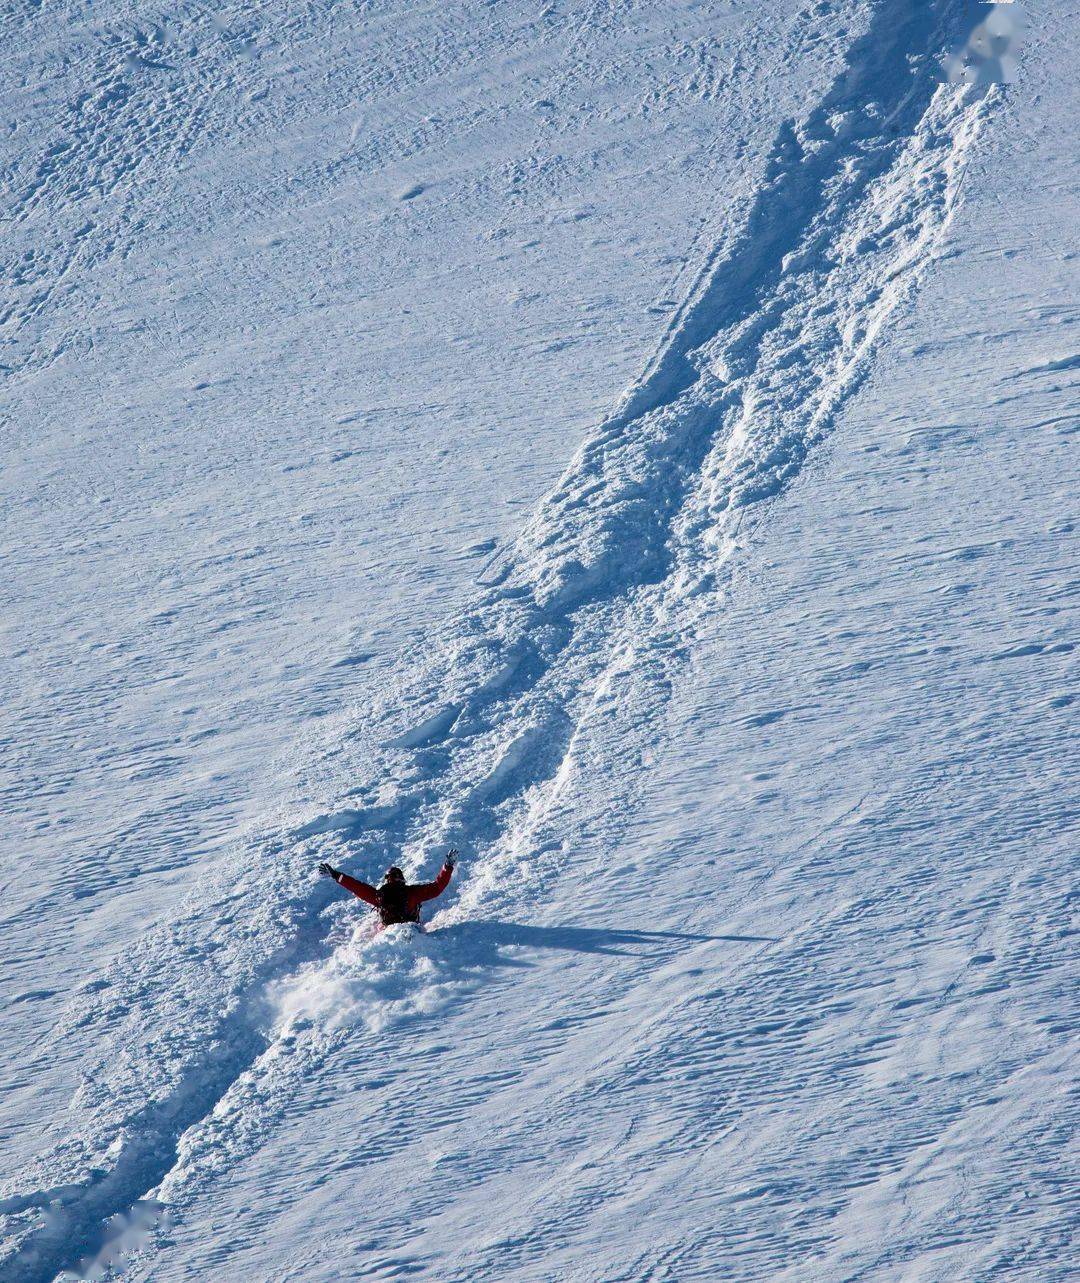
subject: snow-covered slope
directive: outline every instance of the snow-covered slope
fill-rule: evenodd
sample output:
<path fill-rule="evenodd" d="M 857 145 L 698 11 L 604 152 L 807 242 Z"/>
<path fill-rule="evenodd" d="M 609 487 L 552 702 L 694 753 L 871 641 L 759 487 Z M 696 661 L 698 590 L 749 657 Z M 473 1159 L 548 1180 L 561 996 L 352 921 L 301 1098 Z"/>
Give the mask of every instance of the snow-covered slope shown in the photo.
<path fill-rule="evenodd" d="M 1071 1276 L 1071 887 L 1076 851 L 1075 634 L 1075 46 L 1058 13 L 1033 9 L 1017 87 L 941 85 L 938 60 L 975 26 L 982 5 L 883 0 L 833 5 L 368 5 L 356 14 L 247 10 L 9 16 L 7 395 L 10 430 L 5 800 L 15 824 L 5 870 L 3 1277 L 40 1283 L 80 1264 L 144 1279 L 1063 1279 Z M 373 878 L 391 859 L 419 872 L 452 840 L 466 856 L 430 934 L 372 933 L 359 907 L 313 874 L 321 858 Z"/>

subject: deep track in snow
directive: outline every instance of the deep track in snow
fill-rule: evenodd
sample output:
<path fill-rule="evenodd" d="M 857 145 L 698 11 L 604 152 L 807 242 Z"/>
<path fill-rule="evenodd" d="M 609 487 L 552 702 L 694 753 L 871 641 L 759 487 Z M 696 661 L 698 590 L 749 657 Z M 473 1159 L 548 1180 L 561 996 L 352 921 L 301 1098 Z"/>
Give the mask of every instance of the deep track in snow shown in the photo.
<path fill-rule="evenodd" d="M 355 779 L 345 803 L 301 822 L 286 816 L 258 840 L 257 852 L 269 873 L 256 892 L 229 883 L 200 887 L 182 917 L 146 938 L 107 991 L 54 1036 L 62 1039 L 85 1020 L 102 1023 L 115 1043 L 73 1109 L 74 1138 L 63 1150 L 45 1156 L 2 1207 L 12 1219 L 4 1273 L 14 1283 L 43 1283 L 101 1248 L 104 1222 L 150 1197 L 174 1206 L 256 1145 L 294 1076 L 311 1074 L 344 1033 L 307 1016 L 282 1023 L 265 1003 L 266 989 L 303 976 L 390 964 L 357 962 L 355 942 L 327 936 L 320 917 L 329 897 L 308 878 L 314 858 L 334 858 L 365 874 L 391 859 L 409 866 L 434 842 L 452 838 L 478 855 L 475 873 L 445 920 L 491 907 L 498 878 L 517 866 L 531 815 L 550 805 L 572 763 L 577 730 L 621 663 L 653 663 L 658 707 L 699 613 L 712 610 L 740 531 L 792 482 L 863 374 L 880 330 L 925 271 L 958 197 L 964 159 L 988 106 L 970 90 L 939 85 L 939 52 L 973 20 L 979 5 L 949 3 L 933 13 L 913 0 L 882 3 L 840 78 L 805 120 L 785 125 L 775 143 L 761 189 L 736 226 L 718 234 L 714 247 L 643 377 L 589 439 L 507 556 L 497 559 L 468 614 L 449 623 L 434 652 L 408 658 L 393 689 L 380 693 L 346 737 L 325 750 L 326 770 Z M 217 964 L 197 984 L 184 966 L 183 952 L 198 949 Z M 386 1004 L 417 1002 L 406 986 Z"/>

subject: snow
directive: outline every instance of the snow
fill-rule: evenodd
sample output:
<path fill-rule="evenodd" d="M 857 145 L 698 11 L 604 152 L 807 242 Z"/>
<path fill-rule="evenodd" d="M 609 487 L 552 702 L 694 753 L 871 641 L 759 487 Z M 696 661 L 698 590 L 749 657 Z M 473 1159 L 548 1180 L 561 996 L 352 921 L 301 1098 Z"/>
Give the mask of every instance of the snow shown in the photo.
<path fill-rule="evenodd" d="M 148 10 L 113 1 L 7 14 L 3 87 L 5 463 L 3 986 L 0 1275 L 19 1283 L 71 1278 L 286 1280 L 1066 1279 L 1074 1275 L 1076 740 L 1075 35 L 1051 5 L 1010 24 L 1010 85 L 943 73 L 948 55 L 1006 20 L 968 3 L 524 3 Z M 321 859 L 373 879 L 392 861 L 425 878 L 452 842 L 464 859 L 427 932 L 386 930 L 314 870 Z"/>

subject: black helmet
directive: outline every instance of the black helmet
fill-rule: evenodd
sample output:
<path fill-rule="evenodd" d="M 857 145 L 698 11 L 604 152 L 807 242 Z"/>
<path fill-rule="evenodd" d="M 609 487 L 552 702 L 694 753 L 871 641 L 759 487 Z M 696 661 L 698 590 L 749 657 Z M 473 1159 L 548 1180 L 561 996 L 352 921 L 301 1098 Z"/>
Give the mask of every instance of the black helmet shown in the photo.
<path fill-rule="evenodd" d="M 404 881 L 404 875 L 401 869 L 397 866 L 390 866 L 384 875 L 384 881 L 389 882 L 397 882 Z"/>

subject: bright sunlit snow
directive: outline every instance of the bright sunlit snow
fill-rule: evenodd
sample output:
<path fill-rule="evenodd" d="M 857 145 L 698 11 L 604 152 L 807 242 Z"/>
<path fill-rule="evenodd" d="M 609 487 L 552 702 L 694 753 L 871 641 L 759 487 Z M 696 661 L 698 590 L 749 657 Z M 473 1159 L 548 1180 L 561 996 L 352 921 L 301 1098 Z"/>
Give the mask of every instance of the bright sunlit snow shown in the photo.
<path fill-rule="evenodd" d="M 445 1283 L 965 1283 L 1076 1278 L 1077 783 L 1078 53 L 1075 18 L 1059 5 L 927 0 L 516 0 L 224 6 L 15 1 L 0 22 L 3 502 L 0 1276 L 4 1283 L 429 1279 Z M 391 863 L 426 881 L 452 844 L 462 861 L 423 931 L 389 926 L 317 870 L 322 861 L 374 883 Z"/>

